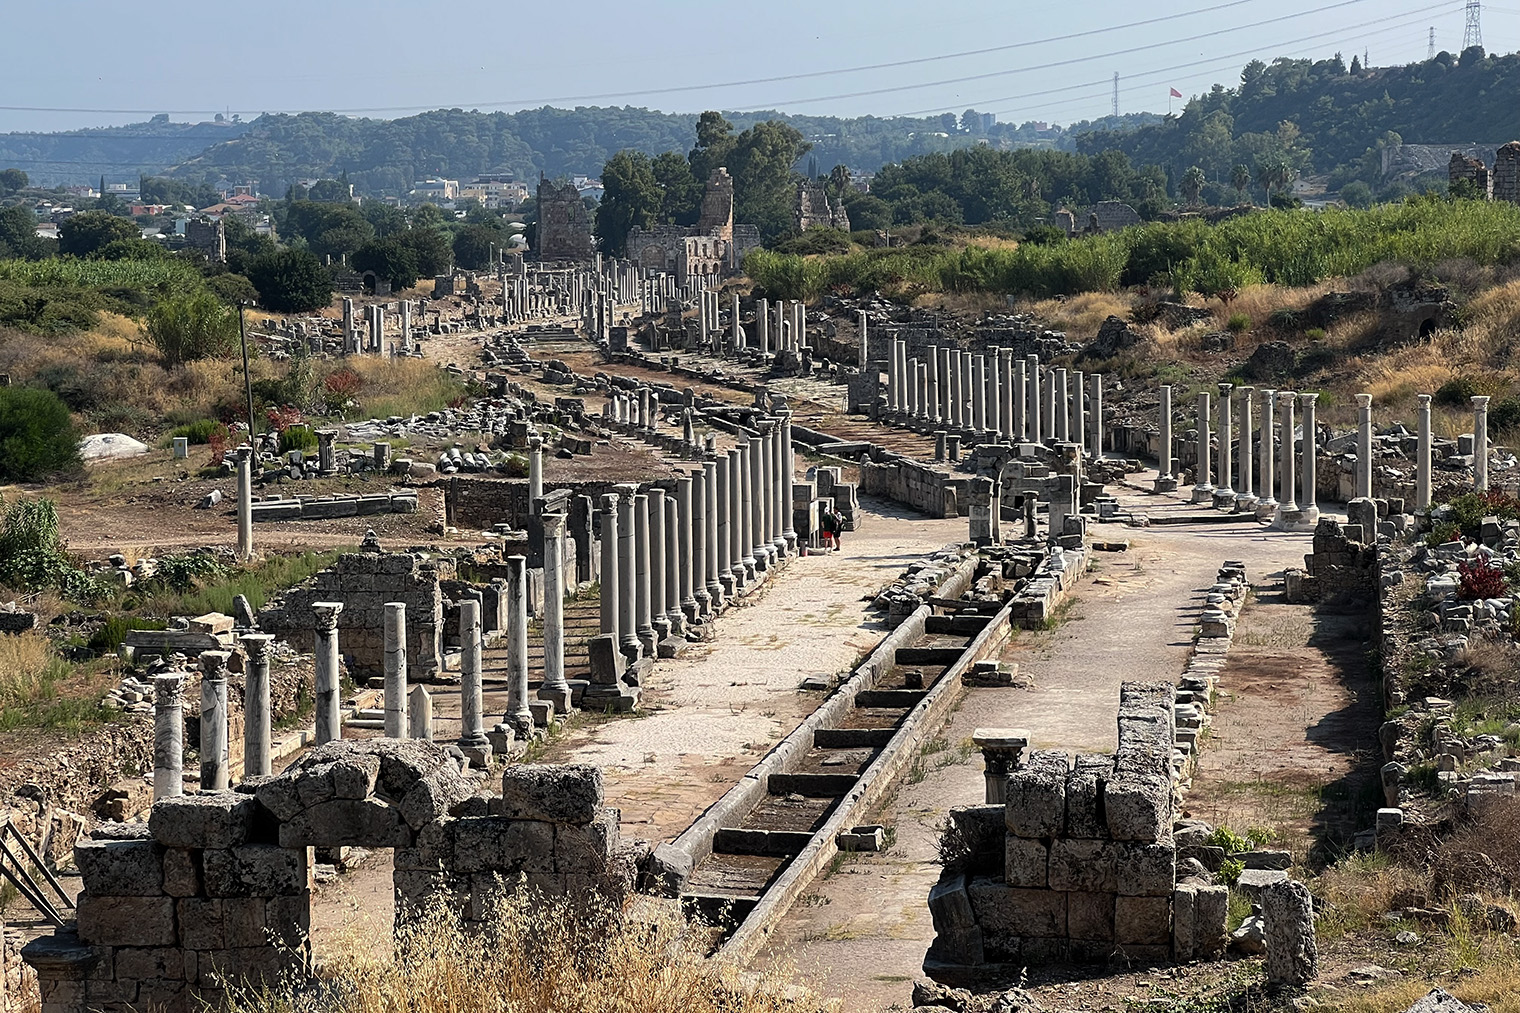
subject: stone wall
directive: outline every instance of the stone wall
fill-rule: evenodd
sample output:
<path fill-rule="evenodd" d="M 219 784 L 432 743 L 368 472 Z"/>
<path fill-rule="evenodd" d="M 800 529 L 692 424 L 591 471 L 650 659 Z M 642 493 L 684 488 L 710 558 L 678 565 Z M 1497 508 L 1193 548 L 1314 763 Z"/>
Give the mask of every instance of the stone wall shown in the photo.
<path fill-rule="evenodd" d="M 477 794 L 478 780 L 461 771 L 461 760 L 439 746 L 417 740 L 333 741 L 308 753 L 280 775 L 248 782 L 237 790 L 161 799 L 145 823 L 113 825 L 103 837 L 81 842 L 74 855 L 83 881 L 75 924 L 27 945 L 22 954 L 39 974 L 43 1013 L 121 1013 L 142 1008 L 170 1013 L 216 1007 L 224 994 L 223 976 L 273 977 L 308 974 L 312 848 L 395 848 L 394 894 L 398 918 L 440 901 L 474 924 L 491 920 L 495 899 L 521 882 L 550 895 L 625 897 L 647 848 L 619 841 L 617 811 L 604 808 L 600 770 L 592 766 L 508 766 L 500 795 Z"/>
<path fill-rule="evenodd" d="M 501 480 L 454 476 L 444 485 L 446 516 L 449 524 L 461 528 L 487 530 L 503 523 L 516 531 L 528 528 L 530 504 L 527 479 Z M 616 482 L 544 483 L 545 492 L 568 488 L 572 495 L 590 497 L 593 503 L 600 502 L 600 497 L 613 491 Z"/>
<path fill-rule="evenodd" d="M 339 647 L 356 679 L 383 675 L 384 658 L 384 605 L 393 601 L 406 604 L 406 645 L 410 676 L 415 682 L 434 678 L 441 668 L 440 633 L 443 620 L 442 578 L 452 578 L 455 566 L 451 559 L 432 559 L 408 553 L 387 554 L 363 552 L 342 555 L 335 565 L 285 593 L 278 607 L 266 610 L 259 615 L 260 628 L 290 641 L 298 650 L 309 651 L 314 623 L 312 605 L 318 602 L 342 602 L 345 608 L 338 615 Z"/>
<path fill-rule="evenodd" d="M 1342 524 L 1331 517 L 1320 517 L 1315 528 L 1311 553 L 1305 554 L 1305 570 L 1290 568 L 1285 571 L 1285 584 L 1288 601 L 1298 603 L 1371 604 L 1377 597 L 1377 503 L 1382 502 L 1386 511 L 1386 501 L 1352 500 L 1347 509 L 1353 517 L 1360 518 L 1359 522 Z"/>
<path fill-rule="evenodd" d="M 595 252 L 591 216 L 574 185 L 568 182 L 562 186 L 541 178 L 537 189 L 538 211 L 538 252 L 540 261 L 588 261 L 594 258 Z"/>
<path fill-rule="evenodd" d="M 892 458 L 882 462 L 862 461 L 860 465 L 860 492 L 865 495 L 875 495 L 904 504 L 930 517 L 943 518 L 960 516 L 965 480 L 907 458 Z"/>
<path fill-rule="evenodd" d="M 962 857 L 950 863 L 928 899 L 937 934 L 926 965 L 937 975 L 960 968 L 1051 962 L 1105 962 L 1116 957 L 1151 964 L 1218 954 L 1225 946 L 1227 887 L 1177 882 L 1177 851 L 1173 836 L 1173 759 L 1175 688 L 1165 683 L 1125 682 L 1121 690 L 1116 754 L 1070 757 L 1061 750 L 1037 750 L 1008 774 L 1005 803 L 955 811 L 946 843 Z"/>

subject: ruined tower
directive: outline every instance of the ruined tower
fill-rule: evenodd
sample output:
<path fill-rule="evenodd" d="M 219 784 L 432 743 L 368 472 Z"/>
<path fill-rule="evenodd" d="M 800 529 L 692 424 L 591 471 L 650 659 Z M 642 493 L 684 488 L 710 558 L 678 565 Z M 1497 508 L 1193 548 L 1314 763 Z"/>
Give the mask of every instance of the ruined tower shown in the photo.
<path fill-rule="evenodd" d="M 537 191 L 538 203 L 538 252 L 540 261 L 586 261 L 595 258 L 595 245 L 592 230 L 592 217 L 572 182 L 560 185 L 541 177 Z"/>
<path fill-rule="evenodd" d="M 725 240 L 732 240 L 734 229 L 734 182 L 725 167 L 717 167 L 712 172 L 706 184 L 697 231 L 698 235 L 713 236 Z"/>

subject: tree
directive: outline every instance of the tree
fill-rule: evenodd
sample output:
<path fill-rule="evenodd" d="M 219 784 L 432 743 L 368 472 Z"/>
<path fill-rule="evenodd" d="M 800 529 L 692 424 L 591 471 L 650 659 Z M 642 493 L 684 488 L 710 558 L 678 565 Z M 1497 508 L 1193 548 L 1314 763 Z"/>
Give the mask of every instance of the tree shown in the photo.
<path fill-rule="evenodd" d="M 277 312 L 307 312 L 327 306 L 332 299 L 332 276 L 316 256 L 308 251 L 294 248 L 282 248 L 254 258 L 248 263 L 246 273 L 258 293 L 261 307 Z"/>
<path fill-rule="evenodd" d="M 63 220 L 59 227 L 59 246 L 61 254 L 82 257 L 89 256 L 112 241 L 120 239 L 141 239 L 141 229 L 130 219 L 117 217 L 102 211 L 87 211 L 74 214 Z"/>
<path fill-rule="evenodd" d="M 719 112 L 707 111 L 700 115 L 696 128 L 696 142 L 689 155 L 689 162 L 693 178 L 700 184 L 705 184 L 713 169 L 726 165 L 732 170 L 729 160 L 736 143 L 733 135 L 733 127 Z"/>
<path fill-rule="evenodd" d="M 1193 165 L 1183 175 L 1180 185 L 1180 190 L 1188 205 L 1197 206 L 1203 188 L 1208 180 L 1201 166 Z"/>
<path fill-rule="evenodd" d="M 424 229 L 437 228 L 452 220 L 439 207 L 430 203 L 425 203 L 415 208 L 410 217 L 410 224 L 413 229 Z"/>
<path fill-rule="evenodd" d="M 38 259 L 46 255 L 45 242 L 36 236 L 36 219 L 30 208 L 20 205 L 0 209 L 0 258 L 11 257 Z"/>
<path fill-rule="evenodd" d="M 764 237 L 773 238 L 788 231 L 792 226 L 791 213 L 795 183 L 792 169 L 811 147 L 794 127 L 778 121 L 765 121 L 754 125 L 735 138 L 728 166 L 734 180 L 736 221 L 755 225 Z"/>
<path fill-rule="evenodd" d="M 80 464 L 77 433 L 67 406 L 52 391 L 36 388 L 10 387 L 0 389 L 0 479 L 11 481 L 32 481 L 53 473 L 77 469 Z"/>
<path fill-rule="evenodd" d="M 449 272 L 453 262 L 453 255 L 449 236 L 445 231 L 435 228 L 417 228 L 413 227 L 398 234 L 395 238 L 411 253 L 416 264 L 417 276 L 430 278 Z"/>
<path fill-rule="evenodd" d="M 1231 185 L 1238 193 L 1239 199 L 1244 200 L 1251 183 L 1251 174 L 1249 166 L 1241 163 L 1234 166 L 1231 175 Z"/>
<path fill-rule="evenodd" d="M 355 251 L 351 259 L 352 268 L 359 273 L 374 272 L 377 278 L 387 281 L 394 292 L 415 285 L 418 275 L 418 267 L 416 255 L 396 237 L 369 241 Z"/>
<path fill-rule="evenodd" d="M 455 236 L 452 245 L 454 261 L 461 268 L 467 270 L 482 270 L 490 267 L 493 246 L 499 251 L 504 245 L 506 234 L 505 230 L 477 224 L 462 227 Z"/>
<path fill-rule="evenodd" d="M 207 278 L 205 283 L 208 290 L 230 306 L 237 306 L 244 303 L 252 304 L 258 301 L 258 292 L 248 278 L 240 274 L 228 272 Z"/>
<path fill-rule="evenodd" d="M 656 184 L 661 194 L 659 209 L 656 216 L 659 223 L 689 226 L 698 222 L 705 181 L 699 181 L 694 175 L 691 163 L 676 151 L 661 153 L 652 160 L 651 167 Z"/>
<path fill-rule="evenodd" d="M 170 366 L 201 359 L 225 357 L 232 353 L 238 342 L 238 312 L 224 303 L 209 291 L 202 291 L 191 295 L 162 300 L 150 310 L 147 319 L 147 332 L 149 339 Z"/>
<path fill-rule="evenodd" d="M 0 193 L 11 193 L 27 187 L 30 181 L 27 173 L 17 168 L 8 168 L 0 172 Z"/>
<path fill-rule="evenodd" d="M 1355 208 L 1366 208 L 1371 206 L 1373 202 L 1373 193 L 1371 188 L 1366 182 L 1359 180 L 1354 180 L 1342 187 L 1341 192 L 1341 198 L 1349 206 Z M 1468 183 L 1476 191 L 1476 186 L 1469 180 L 1462 181 Z"/>
<path fill-rule="evenodd" d="M 601 176 L 604 192 L 596 213 L 596 231 L 602 251 L 613 256 L 623 256 L 626 251 L 627 236 L 633 228 L 648 228 L 657 217 L 664 201 L 649 157 L 641 152 L 624 150 L 614 155 L 603 167 Z"/>

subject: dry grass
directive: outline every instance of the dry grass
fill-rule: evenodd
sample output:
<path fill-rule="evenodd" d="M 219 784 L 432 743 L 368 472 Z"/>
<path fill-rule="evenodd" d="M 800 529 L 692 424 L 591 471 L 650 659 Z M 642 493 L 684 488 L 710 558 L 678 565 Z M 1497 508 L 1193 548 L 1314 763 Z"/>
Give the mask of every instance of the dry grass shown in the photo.
<path fill-rule="evenodd" d="M 1235 314 L 1243 314 L 1251 320 L 1253 325 L 1259 327 L 1267 323 L 1272 314 L 1281 311 L 1302 312 L 1335 286 L 1327 282 L 1300 288 L 1288 288 L 1272 284 L 1250 285 L 1240 291 L 1228 304 L 1214 303 L 1216 323 L 1222 328 Z"/>
<path fill-rule="evenodd" d="M 1332 936 L 1361 932 L 1378 925 L 1383 914 L 1393 908 L 1396 895 L 1403 893 L 1427 894 L 1429 885 L 1429 872 L 1393 863 L 1380 856 L 1352 855 L 1326 868 L 1315 881 L 1313 890 L 1327 902 L 1327 910 L 1320 920 L 1319 932 Z"/>
<path fill-rule="evenodd" d="M 29 701 L 41 694 L 58 662 L 47 640 L 37 633 L 24 633 L 15 635 L 0 636 L 0 705 Z"/>
<path fill-rule="evenodd" d="M 772 973 L 756 978 L 725 962 L 706 958 L 701 942 L 676 912 L 664 906 L 647 918 L 629 920 L 596 901 L 588 913 L 562 901 L 516 895 L 500 899 L 490 930 L 472 934 L 461 930 L 453 913 L 440 907 L 417 919 L 405 921 L 396 936 L 394 955 L 373 956 L 369 945 L 337 946 L 338 955 L 322 969 L 320 990 L 296 980 L 269 987 L 230 990 L 229 1013 L 518 1013 L 581 1013 L 590 1009 L 647 1013 L 807 1013 L 838 1008 Z"/>
<path fill-rule="evenodd" d="M 1091 292 L 1060 299 L 1044 300 L 1021 305 L 1019 310 L 1031 313 L 1054 328 L 1064 330 L 1078 340 L 1087 340 L 1096 335 L 1103 322 L 1111 315 L 1127 319 L 1136 302 L 1134 294 L 1120 292 Z"/>
<path fill-rule="evenodd" d="M 1494 961 L 1470 974 L 1441 981 L 1422 979 L 1408 980 L 1364 994 L 1350 994 L 1337 997 L 1316 1008 L 1332 1013 L 1401 1013 L 1438 986 L 1468 1004 L 1486 1003 L 1492 1013 L 1520 1013 L 1520 961 L 1515 960 L 1513 946 L 1509 945 L 1509 954 L 1496 953 Z"/>

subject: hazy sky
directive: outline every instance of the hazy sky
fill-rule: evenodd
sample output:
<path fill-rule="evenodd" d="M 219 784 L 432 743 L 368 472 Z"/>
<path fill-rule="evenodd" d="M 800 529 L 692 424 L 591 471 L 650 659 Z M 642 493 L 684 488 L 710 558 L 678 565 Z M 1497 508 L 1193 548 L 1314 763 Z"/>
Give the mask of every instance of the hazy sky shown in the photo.
<path fill-rule="evenodd" d="M 1000 120 L 1070 122 L 1108 113 L 1114 72 L 1121 73 L 1120 111 L 1166 111 L 1169 86 L 1187 95 L 1237 81 L 1240 66 L 1253 57 L 1369 54 L 1373 66 L 1424 59 L 1432 25 L 1438 49 L 1459 50 L 1464 25 L 1462 0 L 1190 0 L 1171 2 L 1021 0 L 772 2 L 582 0 L 578 3 L 372 0 L 364 4 L 279 0 L 237 4 L 160 0 L 124 5 L 117 0 L 13 0 L 2 15 L 11 44 L 0 70 L 1 131 L 59 129 L 133 122 L 160 111 L 177 120 L 201 120 L 217 113 L 328 109 L 389 118 L 437 107 L 512 109 L 541 105 L 635 105 L 673 111 L 776 109 L 794 113 L 902 115 L 978 109 L 997 113 Z M 1520 28 L 1519 7 L 1485 10 L 1484 41 L 1490 52 L 1514 51 Z M 1145 26 L 1135 22 L 1185 15 Z"/>

